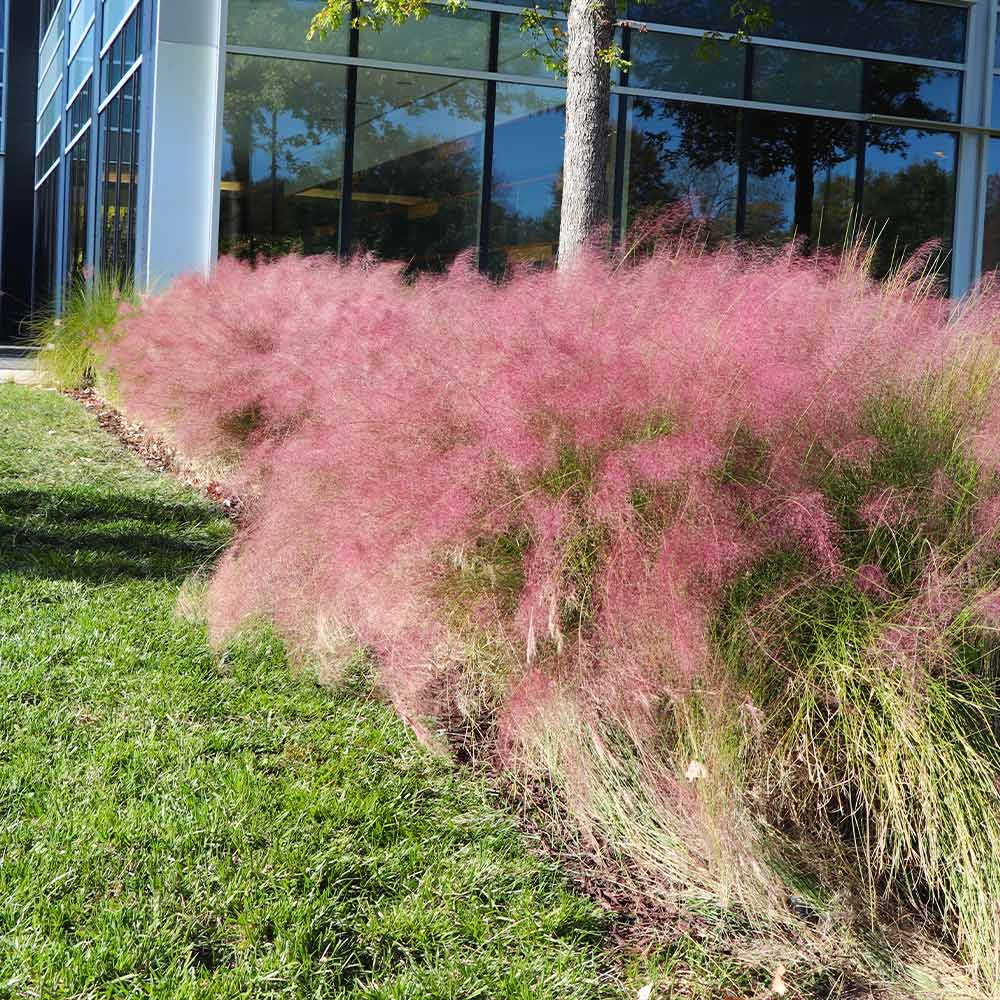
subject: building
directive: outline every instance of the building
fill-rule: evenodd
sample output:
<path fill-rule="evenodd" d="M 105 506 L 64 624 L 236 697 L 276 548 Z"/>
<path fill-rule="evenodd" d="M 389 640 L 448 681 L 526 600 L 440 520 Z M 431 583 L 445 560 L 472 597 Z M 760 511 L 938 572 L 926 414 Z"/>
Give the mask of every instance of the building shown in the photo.
<path fill-rule="evenodd" d="M 466 248 L 476 248 L 485 266 L 551 258 L 557 237 L 564 109 L 562 83 L 526 54 L 516 3 L 478 2 L 453 15 L 436 8 L 425 20 L 375 33 L 344 30 L 321 42 L 306 42 L 305 33 L 316 0 L 40 0 L 10 0 L 19 11 L 34 6 L 38 23 L 33 232 L 17 227 L 24 244 L 19 258 L 32 261 L 31 295 L 36 306 L 54 299 L 73 277 L 103 268 L 157 287 L 188 269 L 206 271 L 221 252 L 251 257 L 295 251 L 344 253 L 359 247 L 436 269 Z M 697 53 L 706 29 L 724 27 L 731 0 L 656 0 L 631 10 L 637 22 L 619 30 L 631 68 L 616 75 L 609 113 L 612 232 L 619 235 L 657 206 L 686 198 L 714 236 L 777 242 L 797 233 L 823 245 L 841 241 L 856 213 L 881 234 L 879 268 L 930 239 L 949 248 L 952 290 L 960 293 L 1000 262 L 1000 41 L 996 0 L 772 0 L 774 24 L 767 38 L 721 47 L 710 61 Z"/>

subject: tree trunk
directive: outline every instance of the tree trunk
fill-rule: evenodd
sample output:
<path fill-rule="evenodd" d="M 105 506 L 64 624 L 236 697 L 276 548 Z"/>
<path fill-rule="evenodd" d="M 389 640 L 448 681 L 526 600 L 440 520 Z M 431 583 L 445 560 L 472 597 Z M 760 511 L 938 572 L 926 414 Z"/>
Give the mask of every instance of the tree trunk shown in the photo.
<path fill-rule="evenodd" d="M 608 204 L 606 166 L 609 126 L 610 66 L 596 54 L 612 45 L 615 22 L 615 0 L 570 0 L 568 16 L 565 146 L 558 260 L 560 266 L 571 264 L 595 228 L 605 217 Z"/>
<path fill-rule="evenodd" d="M 797 126 L 795 137 L 794 163 L 795 203 L 795 215 L 794 222 L 797 236 L 803 239 L 807 253 L 812 247 L 812 230 L 815 193 L 815 153 L 814 122 L 805 117 Z"/>

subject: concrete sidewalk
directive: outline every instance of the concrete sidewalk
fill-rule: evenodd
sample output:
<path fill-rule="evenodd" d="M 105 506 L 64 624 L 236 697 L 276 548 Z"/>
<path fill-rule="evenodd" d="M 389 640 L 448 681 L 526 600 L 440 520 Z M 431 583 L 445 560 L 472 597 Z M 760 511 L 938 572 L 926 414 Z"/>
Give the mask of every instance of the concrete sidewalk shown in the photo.
<path fill-rule="evenodd" d="M 13 382 L 26 385 L 39 384 L 41 380 L 34 356 L 11 352 L 0 348 L 0 383 L 6 383 Z"/>

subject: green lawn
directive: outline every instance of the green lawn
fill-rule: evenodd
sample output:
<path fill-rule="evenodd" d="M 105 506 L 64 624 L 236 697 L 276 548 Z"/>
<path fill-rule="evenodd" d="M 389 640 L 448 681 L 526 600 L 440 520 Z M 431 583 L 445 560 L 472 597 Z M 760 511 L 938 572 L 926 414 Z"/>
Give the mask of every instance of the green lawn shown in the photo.
<path fill-rule="evenodd" d="M 289 671 L 278 642 L 261 636 L 213 657 L 200 627 L 174 617 L 178 588 L 189 574 L 211 562 L 229 536 L 229 526 L 210 506 L 169 478 L 150 472 L 103 433 L 80 407 L 53 392 L 0 385 L 0 998 L 154 997 L 159 998 L 591 998 L 611 996 L 617 991 L 602 975 L 602 923 L 595 906 L 569 891 L 557 872 L 528 853 L 521 837 L 473 779 L 425 753 L 386 707 L 359 695 L 334 697 Z"/>

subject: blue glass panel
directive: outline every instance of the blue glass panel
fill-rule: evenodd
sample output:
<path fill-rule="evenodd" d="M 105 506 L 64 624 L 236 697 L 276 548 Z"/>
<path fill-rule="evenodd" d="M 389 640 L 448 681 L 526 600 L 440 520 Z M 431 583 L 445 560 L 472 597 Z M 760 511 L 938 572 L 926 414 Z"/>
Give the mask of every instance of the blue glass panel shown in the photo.
<path fill-rule="evenodd" d="M 702 39 L 689 36 L 650 31 L 632 33 L 628 85 L 641 88 L 738 99 L 743 96 L 746 45 L 720 44 L 714 58 L 707 58 L 698 50 Z"/>
<path fill-rule="evenodd" d="M 224 113 L 220 216 L 220 252 L 252 259 L 260 255 L 268 257 L 291 251 L 310 253 L 337 251 L 338 245 L 345 125 L 346 67 L 329 64 L 230 54 L 227 59 Z"/>
<path fill-rule="evenodd" d="M 989 140 L 986 194 L 985 221 L 983 245 L 982 270 L 986 272 L 1000 268 L 1000 139 Z"/>
<path fill-rule="evenodd" d="M 735 109 L 646 98 L 630 97 L 628 105 L 628 124 L 624 186 L 624 224 L 628 230 L 642 224 L 643 218 L 657 215 L 672 205 L 684 204 L 695 220 L 704 225 L 707 237 L 713 242 L 735 235 L 739 166 L 740 113 Z"/>
<path fill-rule="evenodd" d="M 423 74 L 359 69 L 352 188 L 352 239 L 360 247 L 387 259 L 405 260 L 414 269 L 441 269 L 459 252 L 477 245 L 483 168 L 482 157 L 486 86 L 482 81 Z"/>
<path fill-rule="evenodd" d="M 549 262 L 554 260 L 558 242 L 565 122 L 565 91 L 558 88 L 498 84 L 492 180 L 491 261 L 493 267 L 501 270 L 509 263 L 521 261 Z"/>
<path fill-rule="evenodd" d="M 762 35 L 784 40 L 958 62 L 964 61 L 967 11 L 959 6 L 903 0 L 772 0 L 773 26 Z M 653 0 L 646 4 L 632 1 L 629 5 L 629 18 L 697 29 L 735 30 L 740 23 L 732 17 L 732 0 Z"/>
<path fill-rule="evenodd" d="M 991 128 L 1000 129 L 1000 76 L 994 75 L 992 87 L 991 111 L 990 124 Z"/>
<path fill-rule="evenodd" d="M 876 276 L 882 276 L 928 241 L 937 239 L 946 252 L 952 240 L 957 137 L 953 134 L 882 126 L 866 126 L 866 136 L 863 214 L 865 223 L 878 239 L 874 267 Z"/>
<path fill-rule="evenodd" d="M 754 46 L 753 63 L 752 99 L 757 101 L 850 112 L 858 112 L 861 106 L 863 64 L 861 59 L 766 46 Z"/>
<path fill-rule="evenodd" d="M 842 245 L 849 232 L 855 198 L 858 128 L 857 122 L 788 113 L 754 112 L 747 115 L 747 196 L 744 230 L 746 238 L 755 242 L 777 244 L 795 237 L 808 240 L 811 244 Z"/>
<path fill-rule="evenodd" d="M 96 0 L 83 0 L 73 13 L 70 20 L 69 43 L 69 51 L 73 53 L 83 37 L 84 33 L 94 17 Z"/>
<path fill-rule="evenodd" d="M 943 121 L 958 121 L 960 117 L 962 73 L 957 71 L 941 70 L 913 65 L 872 61 L 868 64 L 864 110 L 869 113 Z"/>
<path fill-rule="evenodd" d="M 470 10 L 453 13 L 432 8 L 426 17 L 419 21 L 409 20 L 402 25 L 389 25 L 381 32 L 366 30 L 359 33 L 359 56 L 393 62 L 432 65 L 442 67 L 484 70 L 488 69 L 489 15 L 486 11 Z"/>
<path fill-rule="evenodd" d="M 297 51 L 313 51 L 329 54 L 348 54 L 349 26 L 346 19 L 339 30 L 322 39 L 317 37 L 310 41 L 306 39 L 312 17 L 321 5 L 312 0 L 229 0 L 227 28 L 228 44 Z"/>
<path fill-rule="evenodd" d="M 93 26 L 86 36 L 85 40 L 71 60 L 68 71 L 68 91 L 71 99 L 92 70 L 94 62 L 93 39 Z"/>
<path fill-rule="evenodd" d="M 108 43 L 117 31 L 134 0 L 104 0 L 102 47 Z"/>

